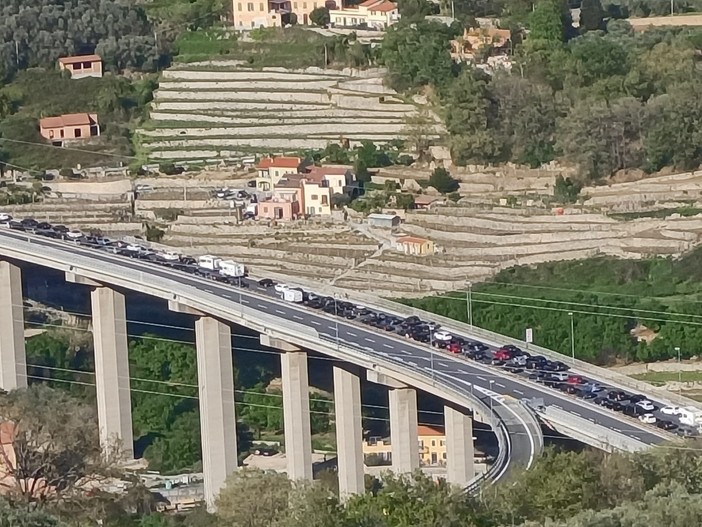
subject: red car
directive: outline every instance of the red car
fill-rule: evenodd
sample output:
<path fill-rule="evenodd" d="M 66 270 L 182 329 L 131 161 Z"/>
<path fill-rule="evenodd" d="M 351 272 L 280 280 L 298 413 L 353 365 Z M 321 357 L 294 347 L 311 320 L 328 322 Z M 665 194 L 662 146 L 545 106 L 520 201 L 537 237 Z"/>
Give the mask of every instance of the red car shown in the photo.
<path fill-rule="evenodd" d="M 462 348 L 460 344 L 456 343 L 451 343 L 445 348 L 450 352 L 456 354 L 458 354 L 462 352 Z"/>
<path fill-rule="evenodd" d="M 508 361 L 512 359 L 513 355 L 513 353 L 508 350 L 502 348 L 497 350 L 494 354 L 494 358 L 498 360 L 504 361 Z"/>
<path fill-rule="evenodd" d="M 582 377 L 578 375 L 569 375 L 566 382 L 569 384 L 573 385 L 584 384 L 586 383 L 586 380 Z"/>

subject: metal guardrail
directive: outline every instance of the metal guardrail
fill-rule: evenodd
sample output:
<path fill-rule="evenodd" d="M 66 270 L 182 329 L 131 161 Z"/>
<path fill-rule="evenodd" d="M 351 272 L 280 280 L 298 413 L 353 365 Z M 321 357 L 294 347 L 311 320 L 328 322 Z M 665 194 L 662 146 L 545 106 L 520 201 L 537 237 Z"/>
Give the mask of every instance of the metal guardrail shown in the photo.
<path fill-rule="evenodd" d="M 552 406 L 548 406 L 536 411 L 547 421 L 551 421 L 558 429 L 558 425 L 585 438 L 589 438 L 598 443 L 600 448 L 610 451 L 636 452 L 648 448 L 648 445 L 632 437 L 627 436 L 614 430 L 606 429 L 606 434 L 592 434 L 592 427 L 588 426 L 589 422 L 584 418 L 575 416 L 561 409 Z M 596 430 L 604 430 L 601 426 Z"/>

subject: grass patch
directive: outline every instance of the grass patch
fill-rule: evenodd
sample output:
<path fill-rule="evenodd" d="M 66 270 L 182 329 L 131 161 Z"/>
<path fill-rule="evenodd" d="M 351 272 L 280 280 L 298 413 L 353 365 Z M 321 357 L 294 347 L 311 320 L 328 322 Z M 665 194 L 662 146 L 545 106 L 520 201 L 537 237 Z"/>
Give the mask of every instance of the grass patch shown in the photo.
<path fill-rule="evenodd" d="M 226 58 L 240 60 L 247 66 L 256 68 L 271 67 L 304 68 L 313 66 L 322 67 L 366 66 L 370 61 L 370 47 L 356 42 L 348 43 L 343 38 L 329 37 L 298 27 L 288 28 L 261 28 L 250 31 L 250 40 L 239 39 L 224 30 L 202 30 L 185 33 L 176 42 L 178 53 L 176 60 L 183 63 Z"/>
<path fill-rule="evenodd" d="M 680 372 L 649 372 L 631 375 L 631 377 L 656 385 L 662 385 L 668 382 L 677 382 L 679 379 L 682 382 L 702 382 L 702 371 L 684 371 Z"/>

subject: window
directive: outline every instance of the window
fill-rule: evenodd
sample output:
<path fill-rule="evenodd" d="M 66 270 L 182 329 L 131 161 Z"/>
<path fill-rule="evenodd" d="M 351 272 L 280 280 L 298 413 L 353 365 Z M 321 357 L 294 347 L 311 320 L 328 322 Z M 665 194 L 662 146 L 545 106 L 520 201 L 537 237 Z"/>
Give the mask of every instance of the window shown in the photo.
<path fill-rule="evenodd" d="M 253 12 L 254 10 L 254 4 L 251 2 L 250 1 L 247 5 L 247 9 L 249 12 Z"/>
<path fill-rule="evenodd" d="M 324 195 L 322 197 L 322 205 L 328 205 L 328 196 Z"/>
<path fill-rule="evenodd" d="M 431 446 L 434 447 L 436 446 L 436 441 L 434 440 L 431 441 Z"/>
<path fill-rule="evenodd" d="M 443 460 L 446 460 L 446 453 L 445 451 L 442 455 Z"/>
<path fill-rule="evenodd" d="M 49 138 L 52 139 L 54 138 L 54 130 L 49 130 Z"/>
<path fill-rule="evenodd" d="M 312 195 L 311 198 L 312 201 L 316 201 L 319 200 L 319 196 L 317 195 Z"/>
<path fill-rule="evenodd" d="M 297 10 L 298 6 L 297 2 L 294 2 L 293 5 L 293 9 Z"/>
<path fill-rule="evenodd" d="M 423 441 L 424 440 L 420 440 L 419 443 L 419 448 L 422 449 L 423 449 L 424 446 Z"/>
<path fill-rule="evenodd" d="M 63 138 L 64 138 L 64 129 L 61 129 L 60 132 L 60 137 Z"/>
<path fill-rule="evenodd" d="M 260 11 L 264 11 L 264 3 L 260 3 Z"/>
<path fill-rule="evenodd" d="M 83 69 L 92 69 L 92 63 L 90 62 L 84 62 L 82 65 Z"/>
<path fill-rule="evenodd" d="M 79 138 L 82 136 L 82 132 L 80 128 L 75 128 L 74 131 L 74 136 L 75 138 Z"/>
<path fill-rule="evenodd" d="M 307 3 L 305 2 L 303 2 L 303 9 L 306 10 L 307 8 Z"/>
<path fill-rule="evenodd" d="M 445 446 L 445 440 L 441 440 L 440 442 L 440 446 L 443 446 L 441 447 Z"/>
<path fill-rule="evenodd" d="M 238 3 L 237 6 L 237 11 L 240 12 L 242 11 L 242 3 Z"/>

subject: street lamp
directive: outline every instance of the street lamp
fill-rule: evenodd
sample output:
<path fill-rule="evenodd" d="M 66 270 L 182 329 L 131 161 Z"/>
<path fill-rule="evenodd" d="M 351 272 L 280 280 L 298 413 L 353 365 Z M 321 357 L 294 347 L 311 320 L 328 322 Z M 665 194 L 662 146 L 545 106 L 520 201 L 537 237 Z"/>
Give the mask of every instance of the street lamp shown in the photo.
<path fill-rule="evenodd" d="M 435 375 L 434 368 L 434 350 L 433 329 L 430 328 L 430 332 L 429 330 L 430 336 L 430 366 L 432 382 L 433 384 Z"/>
<path fill-rule="evenodd" d="M 681 382 L 682 378 L 681 361 L 681 348 L 679 347 L 675 347 L 675 351 L 677 352 L 678 368 L 678 387 L 679 395 L 681 395 Z"/>
<path fill-rule="evenodd" d="M 334 293 L 333 297 L 334 299 L 335 324 L 336 342 L 337 346 L 337 350 L 339 350 L 340 346 L 339 339 L 339 330 L 338 319 L 337 298 L 337 293 Z"/>
<path fill-rule="evenodd" d="M 571 350 L 572 362 L 574 365 L 575 361 L 575 351 L 574 330 L 574 323 L 573 312 L 568 312 L 568 316 L 570 317 L 570 322 Z"/>
<path fill-rule="evenodd" d="M 468 320 L 470 326 L 473 327 L 472 297 L 472 284 L 469 280 L 467 283 L 468 288 L 466 296 L 466 304 Z"/>

